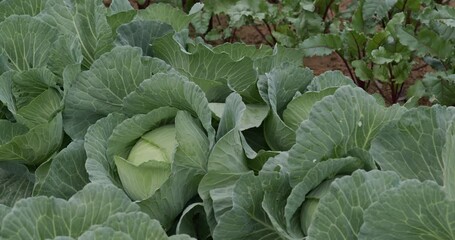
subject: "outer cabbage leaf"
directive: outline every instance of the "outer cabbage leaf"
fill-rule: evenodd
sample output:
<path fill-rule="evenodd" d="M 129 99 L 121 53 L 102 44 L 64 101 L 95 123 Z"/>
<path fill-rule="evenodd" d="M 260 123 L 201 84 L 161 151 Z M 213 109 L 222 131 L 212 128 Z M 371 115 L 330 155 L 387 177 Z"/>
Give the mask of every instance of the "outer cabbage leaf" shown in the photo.
<path fill-rule="evenodd" d="M 446 142 L 442 151 L 442 157 L 444 165 L 443 179 L 445 190 L 449 199 L 454 200 L 455 198 L 455 180 L 454 182 L 455 174 L 455 124 L 452 118 L 452 122 L 449 126 L 446 133 Z"/>
<path fill-rule="evenodd" d="M 369 206 L 377 201 L 382 193 L 400 184 L 400 178 L 395 172 L 384 172 L 375 170 L 370 172 L 360 170 L 355 172 L 350 176 L 343 177 L 335 180 L 331 185 L 328 193 L 320 200 L 309 229 L 308 236 L 308 240 L 319 239 L 357 239 L 358 233 L 363 223 L 363 218 L 364 212 Z"/>
<path fill-rule="evenodd" d="M 187 75 L 189 79 L 199 85 L 206 94 L 209 101 L 220 100 L 224 100 L 230 92 L 234 91 L 238 93 L 248 102 L 260 102 L 260 98 L 257 93 L 256 83 L 257 75 L 253 67 L 253 61 L 249 58 L 244 58 L 238 61 L 232 60 L 230 56 L 226 53 L 217 53 L 202 44 L 196 45 L 190 53 L 183 49 L 172 34 L 166 36 L 156 40 L 152 47 L 156 57 L 162 59 L 181 72 Z"/>
<path fill-rule="evenodd" d="M 444 165 L 442 157 L 442 153 L 446 138 L 446 132 L 452 119 L 455 114 L 455 109 L 436 105 L 430 108 L 426 107 L 421 107 L 412 109 L 402 115 L 398 121 L 390 124 L 382 129 L 372 143 L 370 153 L 382 170 L 392 170 L 398 173 L 402 178 L 407 179 L 432 180 L 442 185 L 443 183 L 443 173 Z"/>
<path fill-rule="evenodd" d="M 271 111 L 265 122 L 265 130 L 264 134 L 268 144 L 272 150 L 287 150 L 295 143 L 295 132 L 281 120 L 281 116 L 286 106 L 298 92 L 304 92 L 313 77 L 311 70 L 304 68 L 300 68 L 294 65 L 287 64 L 283 64 L 280 66 L 275 68 L 259 80 L 258 85 L 259 90 L 262 97 L 270 107 Z"/>
<path fill-rule="evenodd" d="M 23 165 L 15 163 L 6 162 L 2 162 L 0 165 L 0 203 L 9 206 L 13 206 L 15 202 L 23 198 L 31 197 L 32 193 L 33 187 L 35 183 L 35 176 Z M 0 223 L 2 218 L 2 214 L 0 212 Z"/>
<path fill-rule="evenodd" d="M 88 69 L 92 63 L 104 53 L 108 51 L 113 47 L 112 38 L 113 33 L 106 19 L 106 8 L 95 1 L 87 0 L 55 0 L 51 1 L 48 1 L 43 12 L 40 16 L 41 19 L 50 25 L 58 29 L 62 33 L 73 37 L 80 42 L 83 58 L 82 65 L 84 69 Z"/>
<path fill-rule="evenodd" d="M 87 173 L 85 169 L 86 156 L 82 141 L 72 141 L 66 148 L 61 151 L 50 160 L 40 166 L 35 172 L 37 180 L 34 190 L 34 195 L 41 195 L 52 196 L 60 198 L 68 199 L 84 187 L 89 182 Z"/>
<path fill-rule="evenodd" d="M 42 196 L 29 198 L 18 201 L 10 211 L 3 219 L 1 225 L 0 236 L 5 239 L 40 239 L 53 238 L 59 236 L 66 236 L 75 237 L 79 236 L 90 228 L 90 226 L 103 223 L 113 214 L 121 212 L 134 212 L 139 210 L 138 206 L 130 201 L 122 191 L 112 186 L 106 186 L 94 184 L 90 184 L 76 194 L 67 201 L 61 199 L 50 197 L 52 198 Z"/>
<path fill-rule="evenodd" d="M 24 15 L 20 16 L 14 15 L 9 17 L 0 23 L 0 32 L 3 32 L 0 36 L 0 49 L 3 53 L 10 61 L 9 65 L 12 69 L 17 71 L 26 70 L 33 68 L 43 67 L 47 65 L 52 47 L 54 42 L 57 38 L 57 30 L 36 18 Z"/>
<path fill-rule="evenodd" d="M 353 88 L 349 86 L 342 86 L 333 95 L 324 98 L 313 106 L 308 120 L 302 123 L 297 131 L 298 141 L 289 152 L 289 163 L 291 167 L 291 182 L 298 181 L 303 177 L 304 173 L 302 166 L 305 160 L 318 162 L 332 158 L 337 158 L 349 156 L 349 152 L 356 149 L 368 150 L 373 139 L 382 127 L 389 122 L 399 118 L 405 110 L 404 108 L 397 106 L 386 108 L 378 104 L 375 98 L 370 95 L 359 88 Z"/>
<path fill-rule="evenodd" d="M 133 21 L 126 24 L 121 25 L 117 30 L 117 41 L 116 41 L 118 45 L 128 45 L 141 48 L 143 55 L 150 56 L 154 56 L 153 52 L 152 47 L 154 40 L 159 38 L 173 31 L 171 26 L 167 24 L 159 22 L 153 21 Z"/>
<path fill-rule="evenodd" d="M 39 14 L 44 8 L 45 5 L 48 0 L 38 0 L 24 1 L 6 0 L 2 0 L 4 1 L 0 1 L 0 21 L 2 21 L 6 18 L 11 15 L 24 15 L 35 16 Z"/>
<path fill-rule="evenodd" d="M 110 52 L 105 54 L 95 61 L 89 70 L 85 71 L 78 75 L 65 100 L 64 116 L 65 120 L 65 131 L 73 138 L 82 138 L 88 127 L 96 121 L 112 112 L 116 112 L 120 111 L 123 105 L 123 99 L 137 88 L 142 81 L 159 72 L 167 71 L 171 68 L 160 60 L 148 57 L 142 57 L 141 49 L 125 46 L 117 47 Z"/>
<path fill-rule="evenodd" d="M 152 4 L 144 10 L 139 12 L 137 18 L 144 20 L 152 20 L 162 22 L 171 25 L 176 32 L 179 32 L 184 29 L 187 28 L 194 16 L 195 12 L 191 12 L 189 15 L 184 12 L 183 11 L 168 4 L 160 3 Z"/>
<path fill-rule="evenodd" d="M 416 180 L 409 180 L 404 182 L 397 187 L 383 193 L 376 202 L 369 207 L 364 213 L 364 223 L 361 228 L 358 238 L 367 240 L 385 239 L 390 240 L 433 239 L 451 239 L 455 238 L 455 222 L 454 218 L 455 210 L 455 206 L 454 202 L 448 199 L 442 188 L 432 181 L 420 182 Z"/>

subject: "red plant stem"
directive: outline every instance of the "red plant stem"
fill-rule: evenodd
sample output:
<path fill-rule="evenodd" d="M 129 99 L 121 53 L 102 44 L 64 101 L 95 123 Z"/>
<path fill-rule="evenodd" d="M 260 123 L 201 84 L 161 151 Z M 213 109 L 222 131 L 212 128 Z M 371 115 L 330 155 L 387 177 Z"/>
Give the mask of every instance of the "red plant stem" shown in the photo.
<path fill-rule="evenodd" d="M 363 88 L 364 87 L 364 83 L 362 82 L 363 84 L 360 83 L 355 76 L 352 71 L 346 59 L 337 51 L 335 51 L 335 52 L 343 62 L 349 73 L 351 77 L 355 83 L 357 85 Z"/>
<path fill-rule="evenodd" d="M 260 30 L 257 26 L 258 25 L 253 25 L 254 29 L 259 33 L 265 42 L 272 47 L 274 46 L 274 44 L 268 41 L 266 37 Z"/>

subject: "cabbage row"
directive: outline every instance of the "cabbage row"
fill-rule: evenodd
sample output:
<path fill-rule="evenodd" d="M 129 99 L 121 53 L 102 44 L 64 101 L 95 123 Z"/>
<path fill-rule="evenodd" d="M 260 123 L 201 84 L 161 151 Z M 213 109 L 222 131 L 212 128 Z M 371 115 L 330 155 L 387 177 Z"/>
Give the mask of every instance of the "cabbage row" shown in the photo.
<path fill-rule="evenodd" d="M 367 93 L 339 71 L 330 71 L 317 76 L 302 65 L 301 50 L 277 46 L 257 48 L 238 43 L 213 46 L 189 37 L 188 25 L 202 8 L 203 4 L 195 4 L 189 15 L 166 4 L 154 4 L 144 10 L 134 11 L 127 1 L 114 1 L 109 8 L 93 0 L 34 0 L 30 1 L 2 0 L 0 7 L 0 239 L 347 239 L 455 239 L 455 108 L 441 105 L 415 107 L 411 104 L 386 106 L 382 97 Z"/>

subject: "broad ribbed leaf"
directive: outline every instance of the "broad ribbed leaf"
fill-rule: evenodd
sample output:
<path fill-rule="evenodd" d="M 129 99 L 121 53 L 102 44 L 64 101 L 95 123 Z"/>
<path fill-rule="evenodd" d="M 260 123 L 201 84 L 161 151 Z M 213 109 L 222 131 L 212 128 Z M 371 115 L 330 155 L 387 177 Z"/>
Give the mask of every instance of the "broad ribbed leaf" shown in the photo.
<path fill-rule="evenodd" d="M 39 19 L 24 15 L 20 16 L 14 15 L 0 23 L 0 48 L 5 56 L 10 60 L 9 64 L 11 68 L 18 71 L 26 70 L 33 68 L 45 67 L 49 60 L 49 56 L 54 42 L 57 38 L 57 32 L 54 28 L 39 20 Z"/>
<path fill-rule="evenodd" d="M 166 23 L 172 26 L 176 32 L 179 32 L 186 28 L 187 28 L 193 17 L 192 15 L 188 15 L 183 11 L 168 4 L 156 3 L 157 4 L 152 4 L 144 10 L 138 13 L 138 18 L 142 20 L 152 20 L 161 22 Z"/>
<path fill-rule="evenodd" d="M 13 206 L 15 202 L 23 198 L 31 197 L 32 193 L 33 187 L 35 183 L 35 176 L 31 173 L 29 171 L 26 166 L 16 163 L 2 162 L 0 165 L 0 203 L 9 206 Z M 0 212 L 0 224 L 2 218 Z"/>
<path fill-rule="evenodd" d="M 206 94 L 209 101 L 218 100 L 223 100 L 231 91 L 235 91 L 245 98 L 245 101 L 254 102 L 259 102 L 260 98 L 257 94 L 256 82 L 257 76 L 256 72 L 253 67 L 253 61 L 249 58 L 244 58 L 238 61 L 232 60 L 230 56 L 226 53 L 217 53 L 205 46 L 201 44 L 196 45 L 191 53 L 182 50 L 180 45 L 174 39 L 171 33 L 166 36 L 156 40 L 152 47 L 156 57 L 164 60 L 176 69 L 188 75 L 189 79 L 199 85 Z"/>
<path fill-rule="evenodd" d="M 310 161 L 304 161 L 302 165 L 303 175 L 300 179 L 290 179 L 290 184 L 293 188 L 286 201 L 285 213 L 286 225 L 291 226 L 296 217 L 300 217 L 300 213 L 298 210 L 305 200 L 305 196 L 312 190 L 314 189 L 324 181 L 332 178 L 337 175 L 348 174 L 362 167 L 362 161 L 359 159 L 351 157 L 346 158 L 332 159 L 317 163 Z"/>
<path fill-rule="evenodd" d="M 236 184 L 234 188 L 233 201 L 233 208 L 227 212 L 220 218 L 219 222 L 214 231 L 213 236 L 214 239 L 245 239 L 247 238 L 264 240 L 269 239 L 282 239 L 281 236 L 273 226 L 266 213 L 262 208 L 262 203 L 264 196 L 264 191 L 259 177 L 256 177 L 251 173 L 242 176 Z"/>
<path fill-rule="evenodd" d="M 454 182 L 455 174 L 455 124 L 452 118 L 452 122 L 449 126 L 446 135 L 446 142 L 444 146 L 442 154 L 442 158 L 444 163 L 443 180 L 445 190 L 449 199 L 455 200 L 455 180 Z"/>
<path fill-rule="evenodd" d="M 328 55 L 334 52 L 334 51 L 338 51 L 342 49 L 343 45 L 342 40 L 339 35 L 331 34 L 317 34 L 319 35 L 312 36 L 302 42 L 299 46 L 304 52 L 305 56 L 323 56 Z"/>
<path fill-rule="evenodd" d="M 89 128 L 85 137 L 84 147 L 86 151 L 87 159 L 85 166 L 89 175 L 89 178 L 91 182 L 99 183 L 105 185 L 112 184 L 120 188 L 121 186 L 120 180 L 117 175 L 114 162 L 108 159 L 107 154 L 108 140 L 116 126 L 125 120 L 127 117 L 121 114 L 113 113 L 98 121 Z"/>
<path fill-rule="evenodd" d="M 88 175 L 85 169 L 86 155 L 83 146 L 83 141 L 74 141 L 61 151 L 49 161 L 39 167 L 36 171 L 37 183 L 34 189 L 34 195 L 44 195 L 67 199 L 83 188 L 89 181 L 88 179 Z"/>
<path fill-rule="evenodd" d="M 160 223 L 156 220 L 152 220 L 149 216 L 144 213 L 140 212 L 130 212 L 128 213 L 118 213 L 109 217 L 105 223 L 103 223 L 103 226 L 108 227 L 116 231 L 122 232 L 126 234 L 133 239 L 153 240 L 168 239 L 166 233 L 161 227 Z"/>
<path fill-rule="evenodd" d="M 202 90 L 195 84 L 187 80 L 187 78 L 175 73 L 158 73 L 141 83 L 136 90 L 127 96 L 124 100 L 124 107 L 122 111 L 130 115 L 147 113 L 152 110 L 159 107 L 168 106 L 187 111 L 192 114 L 198 117 L 207 134 L 211 146 L 213 145 L 215 132 L 211 124 L 211 112 L 208 106 L 208 102 Z"/>
<path fill-rule="evenodd" d="M 173 31 L 171 26 L 167 24 L 159 22 L 153 21 L 132 21 L 132 22 L 122 25 L 117 29 L 117 45 L 128 45 L 141 48 L 143 55 L 148 56 L 154 56 L 152 49 L 152 47 L 154 40 L 163 36 Z"/>
<path fill-rule="evenodd" d="M 424 239 L 428 240 L 447 239 L 455 239 L 455 203 L 447 199 L 447 197 L 442 188 L 432 181 L 427 181 L 422 183 L 416 180 L 404 181 L 399 187 L 390 190 L 382 194 L 377 201 L 368 208 L 364 214 L 364 223 L 360 231 L 358 238 L 361 240 L 405 240 Z"/>
<path fill-rule="evenodd" d="M 452 119 L 455 114 L 455 109 L 438 106 L 430 107 L 421 107 L 412 109 L 402 115 L 398 122 L 389 125 L 381 130 L 373 141 L 371 146 L 370 153 L 382 170 L 392 170 L 396 172 L 403 178 L 407 179 L 432 180 L 442 185 L 443 183 L 443 173 L 444 165 L 442 157 L 442 153 L 446 138 L 446 132 Z"/>
<path fill-rule="evenodd" d="M 178 222 L 176 229 L 176 234 L 186 234 L 193 237 L 200 239 L 209 239 L 211 235 L 209 226 L 208 226 L 206 218 L 206 214 L 204 210 L 204 207 L 202 203 L 193 203 L 186 208 L 183 212 Z"/>
<path fill-rule="evenodd" d="M 292 179 L 299 179 L 303 173 L 302 168 L 303 160 L 307 160 L 317 162 L 332 158 L 346 157 L 348 152 L 357 148 L 367 150 L 370 148 L 371 142 L 381 128 L 389 122 L 399 118 L 405 109 L 397 106 L 386 108 L 378 104 L 375 98 L 370 95 L 359 88 L 353 88 L 349 86 L 342 86 L 332 95 L 324 98 L 313 106 L 308 120 L 302 123 L 297 131 L 297 142 L 289 152 L 290 156 L 289 161 L 290 165 L 293 170 L 291 174 Z"/>
<path fill-rule="evenodd" d="M 96 121 L 112 112 L 120 111 L 123 105 L 123 98 L 136 89 L 143 80 L 150 77 L 158 72 L 168 71 L 170 67 L 160 60 L 148 57 L 143 57 L 140 49 L 126 46 L 117 47 L 110 52 L 102 56 L 94 62 L 90 69 L 79 74 L 71 88 L 65 102 L 64 119 L 65 117 L 65 131 L 73 138 L 82 138 L 88 127 Z"/>
<path fill-rule="evenodd" d="M 14 161 L 18 163 L 23 163 L 29 165 L 38 165 L 44 162 L 59 148 L 63 138 L 63 134 L 62 117 L 60 113 L 51 120 L 49 122 L 37 125 L 25 133 L 16 135 L 9 141 L 0 145 L 0 161 Z M 42 140 L 46 138 L 46 142 Z"/>
<path fill-rule="evenodd" d="M 358 233 L 363 223 L 363 218 L 364 212 L 369 206 L 377 201 L 382 193 L 390 189 L 399 185 L 400 179 L 396 173 L 392 172 L 384 172 L 375 170 L 370 172 L 360 170 L 353 173 L 352 175 L 337 179 L 331 184 L 329 192 L 320 200 L 312 222 L 309 229 L 308 240 L 328 239 L 326 240 L 341 239 L 357 239 Z"/>
<path fill-rule="evenodd" d="M 298 92 L 304 92 L 313 77 L 312 71 L 307 68 L 300 68 L 294 65 L 288 64 L 283 64 L 280 66 L 275 68 L 259 80 L 258 85 L 259 90 L 262 97 L 270 107 L 271 111 L 264 124 L 265 130 L 264 134 L 268 144 L 272 150 L 288 150 L 295 142 L 295 131 L 285 124 L 281 118 L 283 112 L 286 106 Z"/>
<path fill-rule="evenodd" d="M 107 220 L 109 216 L 121 212 L 129 212 L 138 211 L 138 206 L 130 201 L 124 193 L 113 186 L 109 186 L 94 184 L 89 184 L 82 190 L 77 193 L 67 201 L 61 199 L 50 197 L 52 198 L 42 196 L 24 199 L 16 203 L 7 215 L 3 219 L 0 231 L 0 236 L 4 239 L 44 239 L 62 236 L 78 237 L 90 228 L 91 225 L 101 224 Z"/>
<path fill-rule="evenodd" d="M 26 15 L 33 16 L 37 15 L 43 10 L 45 5 L 48 0 L 34 0 L 26 1 L 6 0 L 2 0 L 4 1 L 0 1 L 0 21 L 2 21 L 6 18 L 11 15 Z"/>
<path fill-rule="evenodd" d="M 309 91 L 313 91 L 318 92 L 326 89 L 329 88 L 339 87 L 347 85 L 355 87 L 355 85 L 352 79 L 348 77 L 345 76 L 341 71 L 337 70 L 335 71 L 327 71 L 315 77 L 311 82 L 307 89 Z"/>
<path fill-rule="evenodd" d="M 71 36 L 79 41 L 81 46 L 82 52 L 84 58 L 82 64 L 85 69 L 88 69 L 94 61 L 104 53 L 110 50 L 113 46 L 112 36 L 113 34 L 106 18 L 106 10 L 104 6 L 100 6 L 98 1 L 84 0 L 54 0 L 48 2 L 40 18 L 50 25 L 58 29 L 64 34 Z"/>

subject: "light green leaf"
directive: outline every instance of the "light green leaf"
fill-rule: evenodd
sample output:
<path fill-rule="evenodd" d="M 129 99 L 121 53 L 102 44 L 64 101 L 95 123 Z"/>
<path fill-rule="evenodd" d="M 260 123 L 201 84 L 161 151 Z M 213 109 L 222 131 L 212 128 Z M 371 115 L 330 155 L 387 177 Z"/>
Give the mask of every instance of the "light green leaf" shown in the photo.
<path fill-rule="evenodd" d="M 349 174 L 354 171 L 363 167 L 362 160 L 351 157 L 344 158 L 330 159 L 322 162 L 316 163 L 312 161 L 303 161 L 301 174 L 298 178 L 290 179 L 290 184 L 293 188 L 286 201 L 285 211 L 284 214 L 287 226 L 291 226 L 293 221 L 297 221 L 295 219 L 300 217 L 300 212 L 298 211 L 305 200 L 307 194 L 312 190 L 318 187 L 323 181 L 333 179 L 336 175 Z"/>
<path fill-rule="evenodd" d="M 86 151 L 87 159 L 85 166 L 89 175 L 89 178 L 91 182 L 99 183 L 105 185 L 113 184 L 118 187 L 122 186 L 117 174 L 114 162 L 107 158 L 107 154 L 108 140 L 116 126 L 125 120 L 127 117 L 121 114 L 113 113 L 102 119 L 101 119 L 91 126 L 89 128 L 85 137 L 84 147 Z"/>
<path fill-rule="evenodd" d="M 166 23 L 172 26 L 177 33 L 184 29 L 188 27 L 189 24 L 193 18 L 193 15 L 188 15 L 183 11 L 168 4 L 158 3 L 154 3 L 156 4 L 152 4 L 144 10 L 140 11 L 137 16 L 138 19 L 145 20 L 152 20 L 161 22 Z"/>
<path fill-rule="evenodd" d="M 35 16 L 37 15 L 43 10 L 47 0 L 34 0 L 26 1 L 6 0 L 2 0 L 4 1 L 0 1 L 0 21 L 2 21 L 6 18 L 12 15 L 24 15 Z"/>
<path fill-rule="evenodd" d="M 171 26 L 167 24 L 159 22 L 153 21 L 133 21 L 126 24 L 121 25 L 117 30 L 117 45 L 129 45 L 134 47 L 138 47 L 142 49 L 142 54 L 146 56 L 154 56 L 153 52 L 152 47 L 154 40 L 163 36 L 173 31 Z"/>
<path fill-rule="evenodd" d="M 86 154 L 83 145 L 83 141 L 72 141 L 66 148 L 61 151 L 48 162 L 40 166 L 36 171 L 37 182 L 33 192 L 36 195 L 41 195 L 52 196 L 60 198 L 68 199 L 73 195 L 80 190 L 89 182 L 87 173 L 85 169 Z M 39 171 L 43 167 L 48 169 L 44 172 Z M 50 166 L 43 166 L 48 165 Z"/>
<path fill-rule="evenodd" d="M 298 92 L 304 92 L 313 77 L 312 71 L 307 68 L 302 68 L 289 64 L 283 64 L 280 66 L 275 68 L 264 77 L 260 78 L 258 82 L 258 87 L 261 95 L 265 102 L 270 106 L 271 112 L 265 121 L 264 126 L 266 130 L 264 133 L 266 141 L 272 150 L 288 150 L 295 142 L 295 132 L 281 120 L 281 116 L 286 106 Z"/>
<path fill-rule="evenodd" d="M 328 55 L 334 52 L 334 51 L 338 51 L 342 49 L 343 45 L 342 40 L 339 35 L 331 34 L 317 34 L 319 35 L 312 36 L 308 38 L 299 45 L 300 48 L 303 49 L 305 56 L 323 56 Z"/>
<path fill-rule="evenodd" d="M 454 201 L 455 197 L 455 183 L 454 179 L 455 175 L 455 124 L 452 118 L 452 122 L 448 127 L 446 135 L 446 142 L 442 151 L 442 157 L 444 165 L 443 176 L 443 181 L 445 190 L 449 199 Z"/>
<path fill-rule="evenodd" d="M 3 51 L 3 53 L 10 61 L 10 67 L 15 70 L 19 71 L 26 70 L 33 68 L 45 67 L 49 60 L 49 56 L 54 42 L 57 38 L 57 33 L 56 29 L 37 19 L 30 16 L 22 15 L 23 16 L 14 15 L 9 17 L 0 23 L 0 47 Z"/>
<path fill-rule="evenodd" d="M 204 208 L 207 215 L 207 220 L 211 230 L 212 231 L 223 214 L 232 207 L 232 194 L 234 183 L 243 175 L 250 171 L 249 170 L 243 148 L 240 133 L 237 128 L 234 128 L 218 140 L 210 154 L 208 161 L 208 172 L 200 182 L 198 191 L 200 196 L 204 202 Z"/>
<path fill-rule="evenodd" d="M 18 163 L 23 163 L 29 165 L 38 165 L 44 162 L 59 148 L 63 138 L 62 118 L 61 114 L 57 114 L 52 120 L 47 123 L 37 125 L 24 134 L 16 135 L 9 141 L 0 146 L 0 161 L 14 161 Z M 46 138 L 46 141 L 41 140 Z"/>
<path fill-rule="evenodd" d="M 198 117 L 208 136 L 210 142 L 210 146 L 213 146 L 215 131 L 211 125 L 211 112 L 208 106 L 208 102 L 202 90 L 195 84 L 189 81 L 184 77 L 175 73 L 158 73 L 141 83 L 136 90 L 127 96 L 124 100 L 124 107 L 122 111 L 131 115 L 147 113 L 152 110 L 159 107 L 168 106 L 187 111 L 192 114 Z"/>
<path fill-rule="evenodd" d="M 398 122 L 392 123 L 381 130 L 373 141 L 371 146 L 370 153 L 382 170 L 392 170 L 396 172 L 403 178 L 407 179 L 432 180 L 442 185 L 443 183 L 443 173 L 444 165 L 442 157 L 442 152 L 446 139 L 446 132 L 455 113 L 454 109 L 438 106 L 430 107 L 421 107 L 412 109 L 402 115 Z"/>
<path fill-rule="evenodd" d="M 126 12 L 134 9 L 131 5 L 131 3 L 127 0 L 112 0 L 109 6 L 110 11 L 111 9 L 111 14 L 114 14 L 122 12 Z"/>
<path fill-rule="evenodd" d="M 80 73 L 71 88 L 65 100 L 64 119 L 65 117 L 65 131 L 73 138 L 82 138 L 88 127 L 96 121 L 112 112 L 120 111 L 123 105 L 123 99 L 138 87 L 140 83 L 158 72 L 168 71 L 170 67 L 160 60 L 148 57 L 143 57 L 140 49 L 126 46 L 117 47 L 110 52 L 105 54 L 95 61 L 89 70 Z"/>
<path fill-rule="evenodd" d="M 377 201 L 368 208 L 364 214 L 364 223 L 361 228 L 359 235 L 359 240 L 390 240 L 439 239 L 455 239 L 454 225 L 455 207 L 454 202 L 447 199 L 443 189 L 435 183 L 431 181 L 427 181 L 422 183 L 416 180 L 409 180 L 404 182 L 398 187 L 390 190 L 382 194 Z"/>
<path fill-rule="evenodd" d="M 178 222 L 176 229 L 176 234 L 186 234 L 193 237 L 200 239 L 209 239 L 211 235 L 209 227 L 206 220 L 206 213 L 204 212 L 204 208 L 202 203 L 193 203 L 186 208 L 183 212 Z"/>
<path fill-rule="evenodd" d="M 240 94 L 246 102 L 260 102 L 260 98 L 257 93 L 256 82 L 257 78 L 257 74 L 253 66 L 253 61 L 249 58 L 244 58 L 238 61 L 232 60 L 230 56 L 226 53 L 217 53 L 202 44 L 195 45 L 191 53 L 186 52 L 178 42 L 175 35 L 169 34 L 168 35 L 156 40 L 152 47 L 156 57 L 162 59 L 181 72 L 185 73 L 189 79 L 199 85 L 206 94 L 209 101 L 222 100 L 227 97 L 228 93 L 234 91 Z"/>
<path fill-rule="evenodd" d="M 400 53 L 392 53 L 388 51 L 383 47 L 382 46 L 377 49 L 376 49 L 371 52 L 372 60 L 375 64 L 387 64 L 389 63 L 396 62 L 396 63 L 401 61 L 403 57 Z"/>
<path fill-rule="evenodd" d="M 297 131 L 297 143 L 289 152 L 289 165 L 296 171 L 291 172 L 291 178 L 295 176 L 300 176 L 303 160 L 307 160 L 317 162 L 333 158 L 338 158 L 347 156 L 348 152 L 356 148 L 368 150 L 373 139 L 382 127 L 389 122 L 399 118 L 405 110 L 404 108 L 397 106 L 386 108 L 378 104 L 375 98 L 370 95 L 359 88 L 353 88 L 349 86 L 342 86 L 332 95 L 324 98 L 313 106 L 308 120 L 303 122 Z"/>
<path fill-rule="evenodd" d="M 340 87 L 346 85 L 352 86 L 355 87 L 355 85 L 352 79 L 344 75 L 341 71 L 337 70 L 335 71 L 327 71 L 317 76 L 311 81 L 310 85 L 308 85 L 307 90 L 310 91 L 318 92 L 324 90 L 328 88 Z"/>
<path fill-rule="evenodd" d="M 281 237 L 279 233 L 275 230 L 266 213 L 262 208 L 261 202 L 262 202 L 264 195 L 264 191 L 262 187 L 260 179 L 251 173 L 242 176 L 235 186 L 233 198 L 233 208 L 227 212 L 220 218 L 219 222 L 214 231 L 213 236 L 214 239 L 243 239 L 247 238 L 258 239 L 280 239 Z"/>
<path fill-rule="evenodd" d="M 295 131 L 297 130 L 301 123 L 309 117 L 309 114 L 314 104 L 329 95 L 332 95 L 336 90 L 336 88 L 327 88 L 319 92 L 307 92 L 295 98 L 288 104 L 286 109 L 283 112 L 283 119 L 284 123 Z"/>
<path fill-rule="evenodd" d="M 35 176 L 23 165 L 15 163 L 5 162 L 0 162 L 0 204 L 3 204 L 7 206 L 13 206 L 15 202 L 23 198 L 31 197 L 32 193 L 33 187 L 35 183 Z M 0 209 L 0 224 L 3 216 Z M 0 205 L 0 208 L 4 205 Z"/>
<path fill-rule="evenodd" d="M 78 239 L 79 240 L 101 240 L 105 239 L 120 240 L 133 240 L 128 234 L 118 231 L 113 230 L 112 228 L 104 227 L 98 227 L 93 230 L 90 230 L 82 234 Z"/>
<path fill-rule="evenodd" d="M 0 231 L 0 236 L 5 239 L 44 239 L 62 236 L 78 237 L 90 228 L 91 225 L 101 224 L 107 220 L 109 216 L 121 212 L 129 212 L 138 211 L 138 206 L 130 201 L 122 191 L 112 186 L 93 184 L 89 184 L 82 190 L 77 193 L 67 201 L 61 199 L 50 197 L 52 198 L 42 196 L 24 199 L 16 203 L 8 214 L 3 219 Z"/>
<path fill-rule="evenodd" d="M 363 223 L 363 218 L 364 212 L 369 206 L 377 201 L 382 193 L 390 189 L 399 185 L 400 179 L 396 173 L 379 171 L 375 170 L 370 172 L 360 170 L 355 172 L 350 176 L 343 177 L 335 180 L 330 186 L 329 192 L 320 200 L 309 229 L 308 240 L 321 239 L 357 239 L 358 233 Z"/>
<path fill-rule="evenodd" d="M 40 16 L 41 19 L 50 25 L 58 29 L 62 33 L 71 36 L 79 41 L 82 50 L 83 60 L 82 65 L 84 69 L 89 69 L 92 63 L 104 53 L 109 51 L 113 47 L 112 40 L 112 36 L 113 34 L 106 18 L 106 8 L 99 5 L 99 2 L 86 0 L 55 0 L 47 2 L 45 9 Z"/>
<path fill-rule="evenodd" d="M 152 219 L 144 213 L 140 212 L 133 212 L 125 213 L 121 212 L 123 213 L 118 213 L 111 216 L 102 225 L 110 228 L 116 231 L 122 232 L 128 235 L 132 239 L 155 240 L 163 239 L 168 239 L 168 238 L 165 232 L 161 227 L 160 223 L 156 220 Z"/>
<path fill-rule="evenodd" d="M 242 116 L 240 120 L 240 124 L 239 128 L 241 131 L 246 130 L 252 128 L 259 127 L 268 114 L 270 108 L 266 105 L 252 104 L 247 104 Z M 226 103 L 209 103 L 210 108 L 213 113 L 218 118 L 222 118 L 224 112 L 226 108 Z"/>

